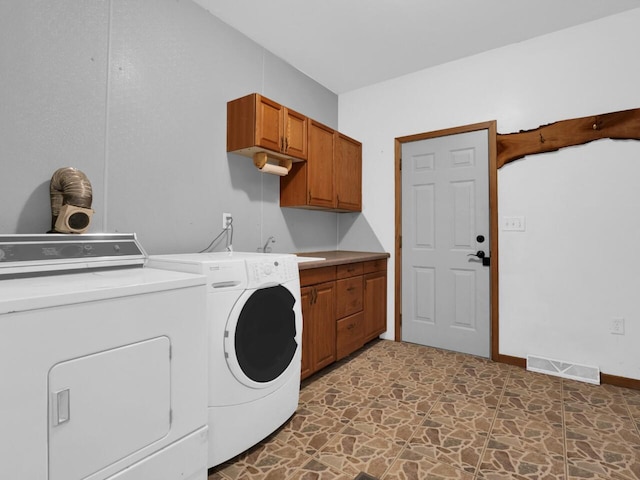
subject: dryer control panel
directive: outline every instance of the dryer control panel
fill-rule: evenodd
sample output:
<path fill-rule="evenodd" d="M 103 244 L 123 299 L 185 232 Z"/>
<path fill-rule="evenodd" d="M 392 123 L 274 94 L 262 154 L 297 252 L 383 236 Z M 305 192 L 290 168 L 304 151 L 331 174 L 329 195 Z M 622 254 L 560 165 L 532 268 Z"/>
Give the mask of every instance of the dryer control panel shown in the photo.
<path fill-rule="evenodd" d="M 18 234 L 14 235 L 0 235 L 0 278 L 5 278 L 83 270 L 128 267 L 143 267 L 147 257 L 135 234 L 80 234 L 76 235 L 60 234 Z"/>

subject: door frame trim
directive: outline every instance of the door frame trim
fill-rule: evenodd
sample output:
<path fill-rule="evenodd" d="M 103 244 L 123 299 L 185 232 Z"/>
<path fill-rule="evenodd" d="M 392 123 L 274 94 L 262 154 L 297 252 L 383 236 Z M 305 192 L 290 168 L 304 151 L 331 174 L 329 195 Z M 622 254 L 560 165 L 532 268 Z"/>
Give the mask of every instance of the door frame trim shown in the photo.
<path fill-rule="evenodd" d="M 498 219 L 497 208 L 498 204 L 497 183 L 497 120 L 484 122 L 446 129 L 399 137 L 395 138 L 395 295 L 395 341 L 401 341 L 402 289 L 401 281 L 402 275 L 402 247 L 401 243 L 402 229 L 402 186 L 401 178 L 402 144 L 410 142 L 482 130 L 488 130 L 488 157 L 489 169 L 488 173 L 489 187 L 490 251 L 491 262 L 490 267 L 490 348 L 491 359 L 511 363 L 509 356 L 501 356 L 499 352 L 499 334 L 498 257 Z"/>

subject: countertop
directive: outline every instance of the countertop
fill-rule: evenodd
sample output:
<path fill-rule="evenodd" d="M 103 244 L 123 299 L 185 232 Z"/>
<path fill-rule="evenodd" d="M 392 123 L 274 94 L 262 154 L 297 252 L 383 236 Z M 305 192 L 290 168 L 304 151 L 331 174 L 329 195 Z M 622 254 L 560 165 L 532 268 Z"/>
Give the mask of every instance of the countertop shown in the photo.
<path fill-rule="evenodd" d="M 299 270 L 302 270 L 360 262 L 376 260 L 389 258 L 391 254 L 384 252 L 371 252 L 349 251 L 333 250 L 335 251 L 329 251 L 307 252 L 296 253 L 297 256 L 304 257 L 323 257 L 325 260 L 303 262 L 298 264 Z"/>

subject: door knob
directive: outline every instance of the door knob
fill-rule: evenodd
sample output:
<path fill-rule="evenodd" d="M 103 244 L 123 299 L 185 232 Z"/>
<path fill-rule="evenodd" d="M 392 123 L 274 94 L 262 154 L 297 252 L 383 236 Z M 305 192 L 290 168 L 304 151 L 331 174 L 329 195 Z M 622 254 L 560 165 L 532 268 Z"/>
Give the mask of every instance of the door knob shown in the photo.
<path fill-rule="evenodd" d="M 490 266 L 490 257 L 487 257 L 484 251 L 480 250 L 473 254 L 469 254 L 466 256 L 476 257 L 482 260 L 482 265 L 485 266 Z"/>

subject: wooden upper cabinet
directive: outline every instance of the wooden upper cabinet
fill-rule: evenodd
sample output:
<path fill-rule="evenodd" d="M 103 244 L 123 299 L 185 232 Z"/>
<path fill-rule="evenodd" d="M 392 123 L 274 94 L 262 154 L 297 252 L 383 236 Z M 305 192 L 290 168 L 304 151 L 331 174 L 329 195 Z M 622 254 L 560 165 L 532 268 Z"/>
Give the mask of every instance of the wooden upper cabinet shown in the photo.
<path fill-rule="evenodd" d="M 293 207 L 343 212 L 362 211 L 362 147 L 361 143 L 333 129 L 256 93 L 227 102 L 227 151 L 251 157 L 260 152 L 266 152 L 268 157 L 280 160 L 291 159 L 293 163 L 288 175 L 281 177 L 280 206 Z"/>
<path fill-rule="evenodd" d="M 310 118 L 308 136 L 308 156 L 306 164 L 295 164 L 287 176 L 281 178 L 281 189 L 280 202 L 281 206 L 328 210 L 345 212 L 350 211 L 361 211 L 362 171 L 362 144 Z"/>
<path fill-rule="evenodd" d="M 362 207 L 362 144 L 359 142 L 336 131 L 335 137 L 334 156 L 334 168 L 336 199 L 336 207 L 338 210 L 361 211 Z"/>
<path fill-rule="evenodd" d="M 261 95 L 254 93 L 227 103 L 227 151 L 251 157 L 256 153 L 266 151 L 276 158 L 291 158 L 295 160 L 307 160 L 307 138 L 308 118 Z"/>

